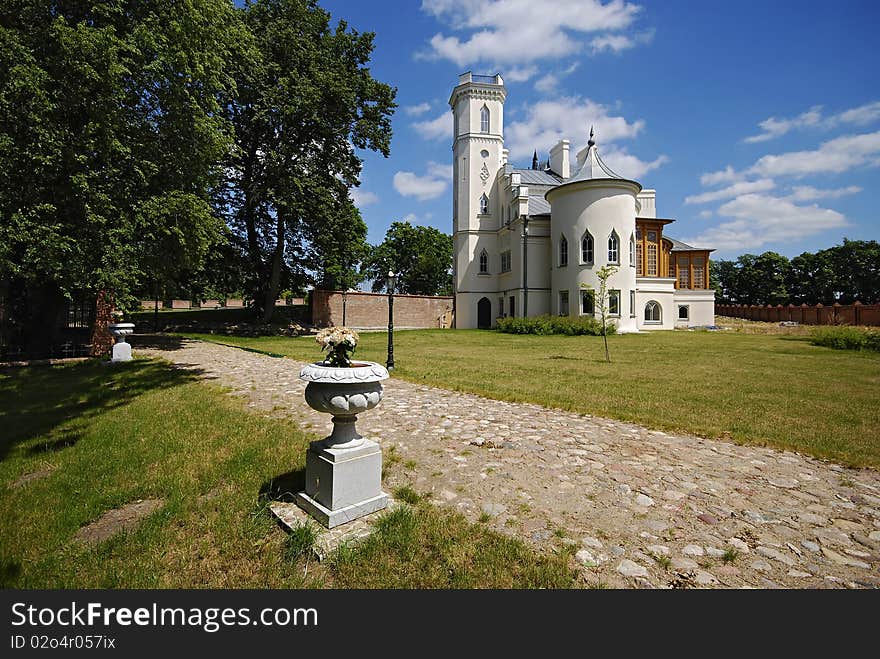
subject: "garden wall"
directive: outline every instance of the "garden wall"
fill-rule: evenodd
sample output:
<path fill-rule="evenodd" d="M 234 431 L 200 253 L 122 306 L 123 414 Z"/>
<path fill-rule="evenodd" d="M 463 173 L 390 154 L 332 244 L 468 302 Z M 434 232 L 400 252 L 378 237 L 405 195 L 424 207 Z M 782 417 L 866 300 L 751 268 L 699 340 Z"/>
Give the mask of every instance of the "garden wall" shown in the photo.
<path fill-rule="evenodd" d="M 725 305 L 716 303 L 715 308 L 716 315 L 733 317 L 766 322 L 777 322 L 790 321 L 810 325 L 861 325 L 880 326 L 880 304 L 864 305 L 856 301 L 853 305 L 843 305 L 837 304 L 826 306 L 819 304 L 813 306 L 805 305 L 769 305 L 765 306 L 755 305 Z"/>
<path fill-rule="evenodd" d="M 351 292 L 344 294 L 340 291 L 314 290 L 311 297 L 312 309 L 312 323 L 316 328 L 343 324 L 343 298 L 345 298 L 345 324 L 349 327 L 360 329 L 377 329 L 388 328 L 388 295 L 383 293 Z M 393 307 L 394 319 L 394 327 L 398 329 L 417 328 L 451 328 L 452 318 L 453 298 L 448 296 L 428 296 L 395 294 Z"/>

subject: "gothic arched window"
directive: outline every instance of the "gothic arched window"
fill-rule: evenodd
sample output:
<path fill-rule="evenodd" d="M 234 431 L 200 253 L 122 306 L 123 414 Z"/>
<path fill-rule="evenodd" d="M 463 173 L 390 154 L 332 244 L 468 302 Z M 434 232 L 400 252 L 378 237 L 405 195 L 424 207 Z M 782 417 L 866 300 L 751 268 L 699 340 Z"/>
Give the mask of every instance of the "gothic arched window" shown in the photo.
<path fill-rule="evenodd" d="M 479 270 L 480 274 L 488 274 L 488 254 L 484 248 L 480 253 L 479 260 Z"/>
<path fill-rule="evenodd" d="M 582 239 L 582 250 L 581 259 L 583 264 L 592 264 L 594 261 L 594 240 L 592 236 L 589 232 L 586 232 Z"/>
<path fill-rule="evenodd" d="M 480 111 L 481 131 L 479 132 L 486 133 L 490 133 L 490 113 L 488 108 L 485 104 Z"/>
<path fill-rule="evenodd" d="M 568 245 L 567 240 L 563 234 L 560 238 L 559 247 L 559 267 L 567 266 L 568 260 Z"/>
<path fill-rule="evenodd" d="M 479 205 L 480 209 L 479 213 L 484 215 L 489 213 L 489 201 L 487 196 L 484 193 L 480 198 Z"/>
<path fill-rule="evenodd" d="M 616 264 L 620 262 L 619 251 L 619 238 L 615 231 L 612 232 L 608 240 L 608 263 Z"/>

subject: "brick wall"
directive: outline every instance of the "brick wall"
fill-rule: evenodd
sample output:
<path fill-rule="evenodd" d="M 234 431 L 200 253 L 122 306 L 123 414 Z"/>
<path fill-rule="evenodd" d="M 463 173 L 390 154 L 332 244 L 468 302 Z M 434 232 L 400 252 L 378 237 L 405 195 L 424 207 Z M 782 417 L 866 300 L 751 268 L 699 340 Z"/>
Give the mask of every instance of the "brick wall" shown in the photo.
<path fill-rule="evenodd" d="M 445 296 L 427 296 L 394 294 L 394 327 L 398 329 L 411 328 L 434 328 L 451 327 L 453 298 Z M 359 329 L 377 329 L 386 328 L 388 324 L 388 295 L 383 293 L 351 292 L 346 294 L 345 313 L 347 326 Z M 312 294 L 312 324 L 317 327 L 323 327 L 343 324 L 343 293 L 339 291 L 314 290 Z"/>
<path fill-rule="evenodd" d="M 769 322 L 795 321 L 801 324 L 816 325 L 863 325 L 880 326 L 880 305 L 864 305 L 857 302 L 852 305 L 843 305 L 837 304 L 826 306 L 819 304 L 812 306 L 804 304 L 800 305 L 775 305 L 726 305 L 716 304 L 715 311 L 717 315 Z"/>

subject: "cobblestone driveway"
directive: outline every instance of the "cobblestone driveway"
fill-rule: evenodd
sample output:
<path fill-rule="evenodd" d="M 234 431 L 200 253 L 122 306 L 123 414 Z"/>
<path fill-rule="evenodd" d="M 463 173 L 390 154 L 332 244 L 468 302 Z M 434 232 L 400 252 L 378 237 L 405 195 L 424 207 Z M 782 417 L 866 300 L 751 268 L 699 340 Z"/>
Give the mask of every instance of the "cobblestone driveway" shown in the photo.
<path fill-rule="evenodd" d="M 524 404 L 515 404 L 391 379 L 381 406 L 359 418 L 359 430 L 402 458 L 389 466 L 385 489 L 406 485 L 504 533 L 518 536 L 539 550 L 551 551 L 561 543 L 574 545 L 586 582 L 618 587 L 880 587 L 880 474 L 872 470 L 853 470 L 798 454 L 649 430 L 637 425 Z M 298 421 L 311 423 L 316 433 L 330 434 L 330 416 L 314 412 L 305 404 L 298 363 L 220 345 L 184 340 L 179 347 L 137 349 L 136 353 L 162 357 L 184 368 L 194 368 L 245 398 L 251 408 L 271 410 L 283 405 Z"/>

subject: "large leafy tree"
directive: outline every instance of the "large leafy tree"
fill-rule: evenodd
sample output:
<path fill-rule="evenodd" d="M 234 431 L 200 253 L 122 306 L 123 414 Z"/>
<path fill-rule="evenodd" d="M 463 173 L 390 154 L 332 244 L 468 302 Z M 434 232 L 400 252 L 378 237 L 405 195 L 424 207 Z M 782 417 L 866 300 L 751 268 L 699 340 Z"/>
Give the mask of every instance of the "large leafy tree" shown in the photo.
<path fill-rule="evenodd" d="M 226 66 L 249 41 L 230 3 L 225 0 L 149 3 L 127 0 L 8 0 L 0 6 L 0 242 L 0 277 L 8 305 L 24 335 L 41 342 L 65 296 L 109 290 L 122 306 L 148 270 L 154 277 L 163 272 L 157 253 L 166 249 L 190 262 L 203 258 L 219 224 L 209 207 L 209 190 L 216 182 L 223 157 L 230 149 L 232 129 L 219 110 L 235 84 Z"/>
<path fill-rule="evenodd" d="M 830 250 L 821 250 L 816 253 L 805 252 L 791 259 L 787 285 L 789 296 L 789 302 L 796 304 L 832 303 L 835 299 L 835 280 Z"/>
<path fill-rule="evenodd" d="M 373 280 L 372 289 L 379 292 L 385 287 L 385 276 L 390 269 L 398 275 L 396 289 L 402 293 L 428 295 L 450 295 L 452 290 L 452 237 L 432 227 L 415 226 L 407 222 L 394 222 L 387 231 L 384 241 L 373 249 L 364 264 L 364 275 Z"/>
<path fill-rule="evenodd" d="M 227 116 L 235 127 L 236 143 L 226 170 L 228 176 L 220 202 L 232 228 L 245 239 L 252 272 L 251 295 L 256 308 L 266 321 L 271 317 L 276 297 L 286 277 L 294 288 L 312 273 L 316 261 L 326 260 L 326 267 L 318 267 L 318 280 L 340 280 L 337 272 L 352 268 L 359 255 L 358 238 L 363 233 L 355 211 L 348 200 L 347 188 L 357 184 L 362 164 L 355 150 L 368 148 L 388 156 L 391 136 L 390 116 L 394 108 L 395 90 L 373 79 L 367 66 L 373 47 L 373 34 L 351 31 L 343 20 L 332 29 L 329 14 L 309 0 L 254 0 L 241 9 L 244 22 L 254 36 L 257 48 L 254 61 L 238 69 L 236 97 L 227 105 Z M 350 259 L 342 258 L 338 251 L 350 248 Z"/>
<path fill-rule="evenodd" d="M 829 250 L 834 278 L 835 291 L 839 294 L 837 302 L 848 303 L 858 300 L 864 303 L 880 303 L 880 245 L 877 241 L 849 240 L 844 238 L 842 245 L 836 246 Z"/>
<path fill-rule="evenodd" d="M 774 252 L 766 252 L 760 255 L 745 254 L 732 261 L 712 261 L 712 276 L 719 301 L 746 304 L 815 304 L 852 303 L 855 299 L 867 304 L 880 302 L 880 244 L 876 241 L 850 240 L 844 238 L 843 243 L 814 253 L 805 252 L 789 260 L 785 257 Z"/>

